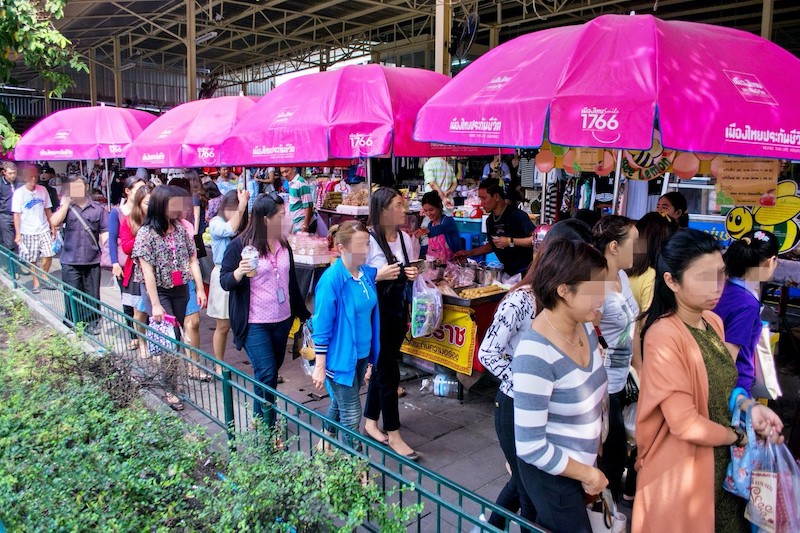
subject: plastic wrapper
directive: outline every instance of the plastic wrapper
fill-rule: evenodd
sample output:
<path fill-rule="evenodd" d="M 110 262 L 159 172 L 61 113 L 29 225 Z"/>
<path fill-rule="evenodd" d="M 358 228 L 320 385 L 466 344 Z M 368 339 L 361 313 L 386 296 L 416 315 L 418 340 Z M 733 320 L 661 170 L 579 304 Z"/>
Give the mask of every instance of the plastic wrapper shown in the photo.
<path fill-rule="evenodd" d="M 628 405 L 623 410 L 623 418 L 627 441 L 631 445 L 636 447 L 635 432 L 635 426 L 638 401 L 633 403 Z"/>
<path fill-rule="evenodd" d="M 779 533 L 795 533 L 800 531 L 800 467 L 785 444 L 767 444 L 763 449 L 763 461 L 752 471 L 750 497 L 744 516 L 758 527 L 758 532 Z"/>
<path fill-rule="evenodd" d="M 468 287 L 475 283 L 476 270 L 460 266 L 459 264 L 450 262 L 446 266 L 443 278 L 451 287 L 455 288 Z"/>
<path fill-rule="evenodd" d="M 431 334 L 441 325 L 442 311 L 442 296 L 438 289 L 421 278 L 417 278 L 413 285 L 412 298 L 411 331 L 412 337 L 417 338 L 426 336 Z"/>

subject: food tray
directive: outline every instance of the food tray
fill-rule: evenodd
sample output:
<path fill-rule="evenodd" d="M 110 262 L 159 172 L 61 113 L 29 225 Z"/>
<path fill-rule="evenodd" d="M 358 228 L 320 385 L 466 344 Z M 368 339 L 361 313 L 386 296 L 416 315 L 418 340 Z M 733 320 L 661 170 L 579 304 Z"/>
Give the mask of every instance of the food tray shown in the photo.
<path fill-rule="evenodd" d="M 357 215 L 364 216 L 369 214 L 369 206 L 355 206 L 343 205 L 339 205 L 335 208 L 338 213 L 350 215 Z"/>
<path fill-rule="evenodd" d="M 499 302 L 501 300 L 505 297 L 508 291 L 504 291 L 474 299 L 468 299 L 466 298 L 443 295 L 443 303 L 446 304 L 468 307 L 473 307 L 487 303 Z M 475 285 L 472 287 L 466 287 L 455 290 L 458 295 L 466 288 L 475 288 L 479 286 Z"/>
<path fill-rule="evenodd" d="M 294 262 L 306 265 L 319 266 L 328 266 L 331 261 L 331 254 L 313 255 L 304 255 L 294 254 Z"/>

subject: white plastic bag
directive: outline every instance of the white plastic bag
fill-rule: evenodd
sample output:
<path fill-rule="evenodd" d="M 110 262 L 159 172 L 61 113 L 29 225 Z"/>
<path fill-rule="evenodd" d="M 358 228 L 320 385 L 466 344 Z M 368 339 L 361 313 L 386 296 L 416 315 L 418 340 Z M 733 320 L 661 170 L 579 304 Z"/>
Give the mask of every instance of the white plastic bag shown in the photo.
<path fill-rule="evenodd" d="M 777 376 L 771 342 L 772 334 L 768 322 L 762 322 L 762 332 L 756 348 L 755 359 L 755 381 L 751 391 L 754 398 L 767 398 L 775 400 L 782 395 L 782 391 Z"/>
<path fill-rule="evenodd" d="M 441 294 L 436 287 L 420 277 L 418 277 L 414 283 L 412 293 L 411 332 L 413 338 L 423 337 L 432 334 L 441 324 L 442 314 L 442 299 Z"/>
<path fill-rule="evenodd" d="M 635 433 L 635 427 L 637 408 L 638 402 L 630 404 L 623 408 L 623 416 L 626 435 L 628 443 L 633 446 L 636 446 Z"/>
<path fill-rule="evenodd" d="M 780 533 L 795 533 L 800 530 L 800 467 L 785 444 L 767 444 L 764 448 L 762 461 L 759 468 L 754 468 L 751 478 L 750 498 L 745 513 L 745 518 L 758 527 L 759 532 Z"/>

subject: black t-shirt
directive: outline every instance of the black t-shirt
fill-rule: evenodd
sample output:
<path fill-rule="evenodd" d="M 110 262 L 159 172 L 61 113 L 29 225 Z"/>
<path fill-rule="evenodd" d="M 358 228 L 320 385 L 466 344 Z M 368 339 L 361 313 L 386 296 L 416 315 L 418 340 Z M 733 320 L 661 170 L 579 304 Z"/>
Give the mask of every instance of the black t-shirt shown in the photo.
<path fill-rule="evenodd" d="M 493 250 L 504 267 L 504 271 L 510 275 L 526 272 L 532 262 L 533 254 L 532 248 L 516 246 L 513 248 L 497 249 L 491 238 L 497 236 L 517 239 L 530 238 L 536 228 L 526 213 L 513 206 L 508 206 L 496 221 L 493 214 L 489 215 L 486 225 L 488 238 Z"/>

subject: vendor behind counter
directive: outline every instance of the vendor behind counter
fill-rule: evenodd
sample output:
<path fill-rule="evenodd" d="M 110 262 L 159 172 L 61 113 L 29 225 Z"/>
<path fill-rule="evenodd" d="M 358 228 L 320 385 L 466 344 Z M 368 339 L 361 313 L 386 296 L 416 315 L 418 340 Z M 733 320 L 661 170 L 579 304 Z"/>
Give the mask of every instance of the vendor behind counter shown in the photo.
<path fill-rule="evenodd" d="M 479 188 L 479 196 L 483 210 L 489 214 L 486 224 L 487 234 L 489 238 L 489 243 L 474 249 L 457 253 L 456 257 L 470 257 L 494 252 L 504 267 L 504 272 L 509 276 L 525 273 L 531 264 L 533 257 L 533 235 L 535 227 L 526 213 L 518 209 L 514 204 L 507 201 L 504 187 L 496 178 L 490 178 L 483 181 Z"/>

